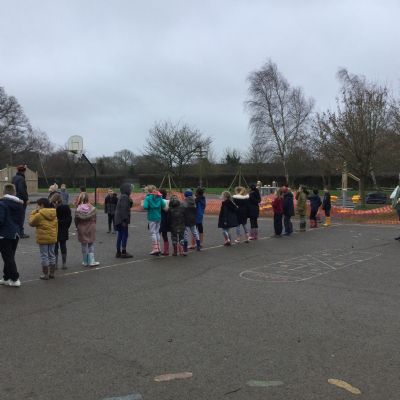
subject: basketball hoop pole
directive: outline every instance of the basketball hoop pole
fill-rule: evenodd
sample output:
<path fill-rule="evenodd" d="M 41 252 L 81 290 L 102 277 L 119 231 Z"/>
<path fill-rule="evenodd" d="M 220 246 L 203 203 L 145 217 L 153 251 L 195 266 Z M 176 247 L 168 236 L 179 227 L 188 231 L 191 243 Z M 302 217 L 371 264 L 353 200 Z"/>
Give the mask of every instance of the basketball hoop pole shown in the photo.
<path fill-rule="evenodd" d="M 82 154 L 82 158 L 84 158 L 93 170 L 94 172 L 94 191 L 95 189 L 94 196 L 94 202 L 95 208 L 97 205 L 97 171 L 95 167 L 86 156 L 83 152 Z"/>

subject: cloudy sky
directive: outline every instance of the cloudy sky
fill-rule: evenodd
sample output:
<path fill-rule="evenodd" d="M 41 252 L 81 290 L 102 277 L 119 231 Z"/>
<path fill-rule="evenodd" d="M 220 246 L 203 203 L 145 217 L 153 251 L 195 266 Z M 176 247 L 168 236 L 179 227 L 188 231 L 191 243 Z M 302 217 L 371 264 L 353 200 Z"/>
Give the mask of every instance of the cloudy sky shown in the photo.
<path fill-rule="evenodd" d="M 1 19 L 0 28 L 0 83 L 10 95 L 15 95 L 21 103 L 33 126 L 45 130 L 55 144 L 63 145 L 72 134 L 83 135 L 88 153 L 93 156 L 112 153 L 125 147 L 139 153 L 154 122 L 164 120 L 186 122 L 213 139 L 215 152 L 220 156 L 226 147 L 246 150 L 250 141 L 248 116 L 242 107 L 247 95 L 247 75 L 269 59 L 277 63 L 279 69 L 293 85 L 302 86 L 306 94 L 314 98 L 319 111 L 333 106 L 338 87 L 335 75 L 339 67 L 346 67 L 350 71 L 387 84 L 400 94 L 400 1 L 396 0 L 278 0 L 157 0 L 0 0 Z"/>

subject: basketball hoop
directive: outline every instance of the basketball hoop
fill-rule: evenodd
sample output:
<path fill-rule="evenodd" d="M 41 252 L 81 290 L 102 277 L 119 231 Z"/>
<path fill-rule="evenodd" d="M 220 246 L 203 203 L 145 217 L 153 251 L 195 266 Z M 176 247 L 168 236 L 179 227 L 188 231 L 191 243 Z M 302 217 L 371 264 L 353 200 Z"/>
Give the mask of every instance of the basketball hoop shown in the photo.
<path fill-rule="evenodd" d="M 68 140 L 67 144 L 67 148 L 68 152 L 72 153 L 80 157 L 83 153 L 83 139 L 81 136 L 77 135 L 72 135 Z"/>

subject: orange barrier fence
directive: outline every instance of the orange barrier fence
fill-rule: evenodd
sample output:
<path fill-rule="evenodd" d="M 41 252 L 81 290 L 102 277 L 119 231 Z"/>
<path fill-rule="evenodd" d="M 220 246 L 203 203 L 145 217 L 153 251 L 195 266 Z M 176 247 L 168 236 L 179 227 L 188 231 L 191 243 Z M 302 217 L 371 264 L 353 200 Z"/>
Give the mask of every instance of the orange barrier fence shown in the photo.
<path fill-rule="evenodd" d="M 331 216 L 338 219 L 349 220 L 353 222 L 380 224 L 399 224 L 399 219 L 396 212 L 392 207 L 388 205 L 368 210 L 359 210 L 344 208 L 333 205 L 331 211 Z M 272 203 L 274 195 L 263 196 L 260 205 L 260 217 L 273 217 Z M 221 200 L 217 198 L 207 198 L 206 214 L 211 215 L 218 215 L 221 207 Z M 145 193 L 134 193 L 130 196 L 134 204 L 132 210 L 135 211 L 144 211 L 141 205 L 145 197 Z M 98 204 L 103 204 L 107 193 L 101 189 L 98 189 L 97 196 L 97 200 Z M 179 192 L 175 192 L 168 194 L 178 197 L 181 201 L 183 198 L 183 194 Z M 90 200 L 94 202 L 94 194 L 90 194 Z M 323 211 L 319 211 L 319 215 L 323 218 Z"/>

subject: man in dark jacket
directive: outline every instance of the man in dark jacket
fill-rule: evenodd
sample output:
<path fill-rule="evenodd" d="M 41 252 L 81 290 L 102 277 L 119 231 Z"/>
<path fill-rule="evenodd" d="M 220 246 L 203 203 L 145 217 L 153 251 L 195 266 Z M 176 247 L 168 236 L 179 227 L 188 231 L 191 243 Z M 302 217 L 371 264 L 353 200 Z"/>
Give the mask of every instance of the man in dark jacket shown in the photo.
<path fill-rule="evenodd" d="M 26 210 L 28 203 L 29 199 L 26 182 L 25 176 L 26 166 L 24 165 L 19 165 L 17 168 L 17 174 L 13 177 L 12 182 L 15 188 L 16 196 L 23 201 L 23 208 L 24 212 L 23 217 L 22 230 L 20 238 L 29 238 L 29 235 L 24 234 L 24 227 L 23 227 L 25 219 Z"/>
<path fill-rule="evenodd" d="M 133 203 L 130 197 L 132 189 L 132 185 L 129 183 L 125 183 L 121 185 L 120 190 L 121 194 L 118 200 L 115 211 L 115 228 L 118 233 L 117 238 L 117 249 L 116 258 L 132 258 L 132 255 L 126 251 L 128 236 L 128 230 L 131 218 L 131 210 Z"/>
<path fill-rule="evenodd" d="M 23 224 L 24 212 L 22 200 L 15 196 L 15 187 L 11 184 L 6 184 L 4 188 L 4 197 L 0 201 L 0 252 L 4 262 L 3 279 L 0 279 L 0 285 L 6 285 L 14 287 L 18 287 L 22 284 L 19 279 L 19 275 L 15 261 L 15 255 Z"/>
<path fill-rule="evenodd" d="M 294 199 L 293 194 L 290 189 L 286 186 L 283 186 L 282 190 L 283 194 L 283 205 L 284 225 L 285 231 L 284 235 L 289 236 L 293 231 L 293 225 L 291 221 L 291 217 L 295 215 L 294 208 Z"/>

